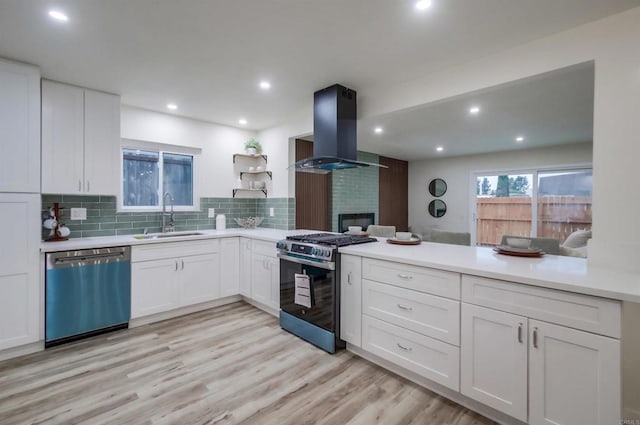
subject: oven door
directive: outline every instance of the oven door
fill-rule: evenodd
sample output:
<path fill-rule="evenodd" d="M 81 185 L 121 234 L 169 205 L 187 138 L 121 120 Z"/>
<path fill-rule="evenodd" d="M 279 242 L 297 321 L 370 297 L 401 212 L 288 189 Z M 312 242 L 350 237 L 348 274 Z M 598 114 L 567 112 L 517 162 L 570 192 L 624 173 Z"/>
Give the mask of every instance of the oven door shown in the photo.
<path fill-rule="evenodd" d="M 336 271 L 332 269 L 335 263 L 312 265 L 307 261 L 288 257 L 280 256 L 280 304 L 281 310 L 331 332 L 336 332 L 336 311 L 337 303 L 336 290 L 337 286 Z M 304 274 L 310 277 L 311 308 L 295 304 L 295 274 Z"/>

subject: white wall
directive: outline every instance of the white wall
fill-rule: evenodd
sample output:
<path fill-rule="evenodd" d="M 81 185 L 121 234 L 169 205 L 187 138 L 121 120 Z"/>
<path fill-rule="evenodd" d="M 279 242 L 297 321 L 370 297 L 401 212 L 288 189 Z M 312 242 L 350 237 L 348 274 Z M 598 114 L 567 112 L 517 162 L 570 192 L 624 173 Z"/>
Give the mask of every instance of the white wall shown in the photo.
<path fill-rule="evenodd" d="M 592 162 L 592 143 L 582 143 L 570 145 L 512 151 L 477 155 L 473 155 L 409 162 L 409 223 L 413 231 L 421 232 L 433 228 L 450 231 L 471 232 L 471 191 L 475 189 L 475 183 L 471 181 L 472 172 L 517 169 L 531 169 L 540 167 L 563 166 L 574 164 L 588 164 Z M 428 183 L 435 178 L 443 178 L 447 184 L 447 191 L 441 199 L 448 205 L 445 216 L 438 218 L 431 217 L 427 210 L 428 203 L 435 198 L 428 193 Z"/>
<path fill-rule="evenodd" d="M 131 139 L 198 148 L 202 149 L 196 168 L 196 183 L 200 197 L 232 197 L 232 188 L 237 186 L 238 174 L 234 171 L 233 154 L 244 152 L 244 142 L 257 134 L 253 132 L 226 126 L 154 112 L 123 105 L 121 109 L 121 138 L 126 139 Z M 274 147 L 263 146 L 264 151 L 268 154 L 269 158 L 287 155 L 287 151 L 277 152 L 273 151 Z"/>
<path fill-rule="evenodd" d="M 295 162 L 295 138 L 308 135 L 312 133 L 313 123 L 313 106 L 310 104 L 308 110 L 301 111 L 297 117 L 291 119 L 290 123 L 264 130 L 259 133 L 258 137 L 262 144 L 265 151 L 269 151 L 278 152 L 278 155 L 269 158 L 270 168 L 273 172 L 274 177 L 273 186 L 273 197 L 295 197 L 295 172 L 293 168 L 287 168 Z"/>

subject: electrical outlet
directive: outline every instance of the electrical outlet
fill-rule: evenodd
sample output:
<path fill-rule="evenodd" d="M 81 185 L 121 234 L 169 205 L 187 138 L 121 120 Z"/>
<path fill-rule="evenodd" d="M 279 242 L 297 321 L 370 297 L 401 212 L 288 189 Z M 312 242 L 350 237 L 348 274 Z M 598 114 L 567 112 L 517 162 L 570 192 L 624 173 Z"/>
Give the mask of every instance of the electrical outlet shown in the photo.
<path fill-rule="evenodd" d="M 71 208 L 70 211 L 70 219 L 73 220 L 86 220 L 87 217 L 86 208 Z"/>
<path fill-rule="evenodd" d="M 269 209 L 269 216 L 272 217 L 274 216 L 274 209 L 275 208 L 271 207 Z"/>
<path fill-rule="evenodd" d="M 215 216 L 215 208 L 208 208 L 208 218 L 214 218 Z"/>

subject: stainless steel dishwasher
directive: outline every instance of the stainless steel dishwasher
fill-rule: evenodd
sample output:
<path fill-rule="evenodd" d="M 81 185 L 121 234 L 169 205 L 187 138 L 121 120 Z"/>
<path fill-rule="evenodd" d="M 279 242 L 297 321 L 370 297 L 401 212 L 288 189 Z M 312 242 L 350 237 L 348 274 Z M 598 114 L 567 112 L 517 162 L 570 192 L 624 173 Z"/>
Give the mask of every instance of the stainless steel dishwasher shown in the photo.
<path fill-rule="evenodd" d="M 81 338 L 118 329 L 127 328 L 130 317 L 131 283 L 130 247 L 112 247 L 104 248 L 50 253 L 46 255 L 45 306 L 45 348 Z"/>

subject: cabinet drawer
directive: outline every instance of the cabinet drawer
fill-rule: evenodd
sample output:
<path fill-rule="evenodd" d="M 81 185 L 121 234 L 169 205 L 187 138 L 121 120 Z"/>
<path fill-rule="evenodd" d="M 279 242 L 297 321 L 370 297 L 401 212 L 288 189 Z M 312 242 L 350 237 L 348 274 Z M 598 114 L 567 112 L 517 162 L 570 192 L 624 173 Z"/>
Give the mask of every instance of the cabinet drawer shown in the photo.
<path fill-rule="evenodd" d="M 132 247 L 131 260 L 133 262 L 147 261 L 160 259 L 181 257 L 195 255 L 210 253 L 214 253 L 219 251 L 219 239 L 208 239 L 206 240 L 187 241 L 164 243 L 156 243 L 145 245 Z"/>
<path fill-rule="evenodd" d="M 524 316 L 616 338 L 620 338 L 621 308 L 620 302 L 612 300 L 585 295 L 515 283 L 465 275 L 462 278 L 462 300 L 469 303 L 488 307 Z"/>
<path fill-rule="evenodd" d="M 365 315 L 363 315 L 363 349 L 415 373 L 459 392 L 459 348 Z"/>
<path fill-rule="evenodd" d="M 275 242 L 262 241 L 258 240 L 253 240 L 253 252 L 262 255 L 270 256 L 275 258 L 277 254 L 276 246 Z"/>
<path fill-rule="evenodd" d="M 454 345 L 460 345 L 460 302 L 445 298 L 367 280 L 363 280 L 363 312 L 368 315 L 406 328 L 424 335 L 429 336 Z"/>
<path fill-rule="evenodd" d="M 406 288 L 418 291 L 460 300 L 460 274 L 452 272 L 443 271 L 422 267 L 413 266 L 400 263 L 365 258 L 363 261 L 363 278 Z"/>

